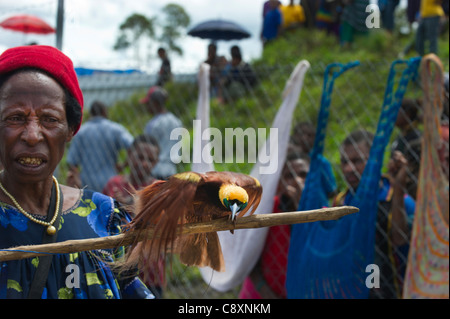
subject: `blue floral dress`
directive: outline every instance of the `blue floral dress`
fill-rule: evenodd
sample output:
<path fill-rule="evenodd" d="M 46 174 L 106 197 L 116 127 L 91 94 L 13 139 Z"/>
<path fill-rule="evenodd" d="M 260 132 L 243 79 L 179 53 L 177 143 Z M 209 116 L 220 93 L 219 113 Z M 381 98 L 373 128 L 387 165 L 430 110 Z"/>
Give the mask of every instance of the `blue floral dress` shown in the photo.
<path fill-rule="evenodd" d="M 124 254 L 124 248 L 110 250 L 99 250 L 65 254 L 55 254 L 49 271 L 47 283 L 42 295 L 42 299 L 96 299 L 155 298 L 150 291 L 137 276 L 126 276 L 122 279 L 110 269 L 107 264 L 113 262 Z M 114 235 L 120 233 L 123 220 L 129 220 L 129 216 L 123 210 L 119 209 L 117 204 L 112 198 L 99 193 L 83 189 L 79 202 L 73 207 L 62 214 L 57 238 L 58 242 L 69 240 L 92 238 Z M 41 244 L 45 227 L 32 221 L 22 214 L 13 206 L 0 202 L 0 249 L 5 249 L 17 246 Z M 0 262 L 0 298 L 26 298 L 39 261 L 39 257 L 19 260 Z"/>

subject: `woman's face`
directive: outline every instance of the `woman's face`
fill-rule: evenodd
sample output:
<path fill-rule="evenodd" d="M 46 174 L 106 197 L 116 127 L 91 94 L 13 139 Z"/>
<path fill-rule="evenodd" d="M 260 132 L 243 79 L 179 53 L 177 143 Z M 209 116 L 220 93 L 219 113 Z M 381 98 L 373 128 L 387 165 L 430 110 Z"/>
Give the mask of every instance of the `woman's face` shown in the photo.
<path fill-rule="evenodd" d="M 52 175 L 63 155 L 66 143 L 70 141 L 73 136 L 73 132 L 68 125 L 65 108 L 65 93 L 61 86 L 50 77 L 42 73 L 34 71 L 24 71 L 13 75 L 0 87 L 0 141 L 0 161 L 7 172 L 15 177 L 20 182 L 38 182 Z"/>

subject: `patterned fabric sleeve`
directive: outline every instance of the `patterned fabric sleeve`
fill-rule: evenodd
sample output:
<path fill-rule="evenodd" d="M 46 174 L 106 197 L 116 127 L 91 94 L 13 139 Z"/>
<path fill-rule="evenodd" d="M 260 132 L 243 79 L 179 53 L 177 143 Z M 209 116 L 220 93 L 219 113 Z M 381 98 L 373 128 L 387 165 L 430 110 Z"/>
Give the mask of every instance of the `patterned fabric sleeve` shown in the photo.
<path fill-rule="evenodd" d="M 96 229 L 102 229 L 104 225 L 107 234 L 111 235 L 116 235 L 121 233 L 124 223 L 130 222 L 131 218 L 126 211 L 122 208 L 118 202 L 99 193 L 94 193 L 93 198 L 94 203 L 98 204 L 100 208 L 101 214 L 100 214 L 94 218 L 98 220 L 102 220 L 102 227 Z M 137 270 L 132 270 L 126 273 L 116 274 L 121 293 L 123 299 L 153 299 L 154 296 L 141 280 L 138 275 L 138 271 Z M 113 257 L 115 261 L 120 260 L 125 254 L 125 247 L 120 247 L 114 250 Z"/>
<path fill-rule="evenodd" d="M 137 273 L 117 274 L 111 265 L 125 254 L 125 247 L 120 247 L 115 249 L 101 249 L 71 253 L 59 254 L 54 254 L 46 285 L 40 298 L 45 299 L 100 299 L 155 298 L 138 277 Z M 58 233 L 57 242 L 72 240 L 110 236 L 119 234 L 123 224 L 130 220 L 128 214 L 110 197 L 93 191 L 83 190 L 80 199 L 76 205 L 62 214 Z M 43 227 L 27 218 L 14 207 L 4 203 L 0 203 L 0 249 L 28 245 L 37 245 L 42 242 Z M 18 299 L 27 298 L 31 283 L 39 263 L 40 256 L 10 261 L 0 263 L 0 299 Z"/>

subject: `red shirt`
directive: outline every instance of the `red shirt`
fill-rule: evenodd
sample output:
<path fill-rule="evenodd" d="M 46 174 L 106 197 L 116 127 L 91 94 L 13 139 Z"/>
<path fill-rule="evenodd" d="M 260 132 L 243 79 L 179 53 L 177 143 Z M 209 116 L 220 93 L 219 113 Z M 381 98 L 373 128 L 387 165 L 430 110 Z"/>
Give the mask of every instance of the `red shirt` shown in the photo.
<path fill-rule="evenodd" d="M 285 285 L 287 268 L 289 244 L 290 242 L 290 225 L 271 226 L 269 229 L 265 245 L 261 257 L 263 274 L 266 281 L 270 288 L 281 298 L 286 298 L 287 296 Z M 277 213 L 281 212 L 279 208 L 280 200 L 277 195 L 274 200 L 274 208 L 273 213 Z"/>

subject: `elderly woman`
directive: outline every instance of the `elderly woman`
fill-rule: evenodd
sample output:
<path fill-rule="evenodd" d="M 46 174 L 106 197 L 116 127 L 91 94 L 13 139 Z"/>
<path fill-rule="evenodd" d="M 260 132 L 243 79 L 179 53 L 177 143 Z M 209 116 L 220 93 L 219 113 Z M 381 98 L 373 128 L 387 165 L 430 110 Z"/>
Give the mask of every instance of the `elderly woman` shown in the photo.
<path fill-rule="evenodd" d="M 33 245 L 50 242 L 100 237 L 117 234 L 121 231 L 121 223 L 129 217 L 112 198 L 86 189 L 82 190 L 59 184 L 53 173 L 63 156 L 66 145 L 78 131 L 81 123 L 83 107 L 83 98 L 71 60 L 54 47 L 36 45 L 12 48 L 5 51 L 0 57 L 0 159 L 3 169 L 0 174 L 0 250 L 21 245 Z M 38 257 L 0 263 L 0 298 L 153 298 L 152 294 L 136 276 L 128 274 L 120 277 L 108 266 L 124 253 L 123 248 L 112 250 L 100 250 L 66 254 L 44 255 Z"/>

